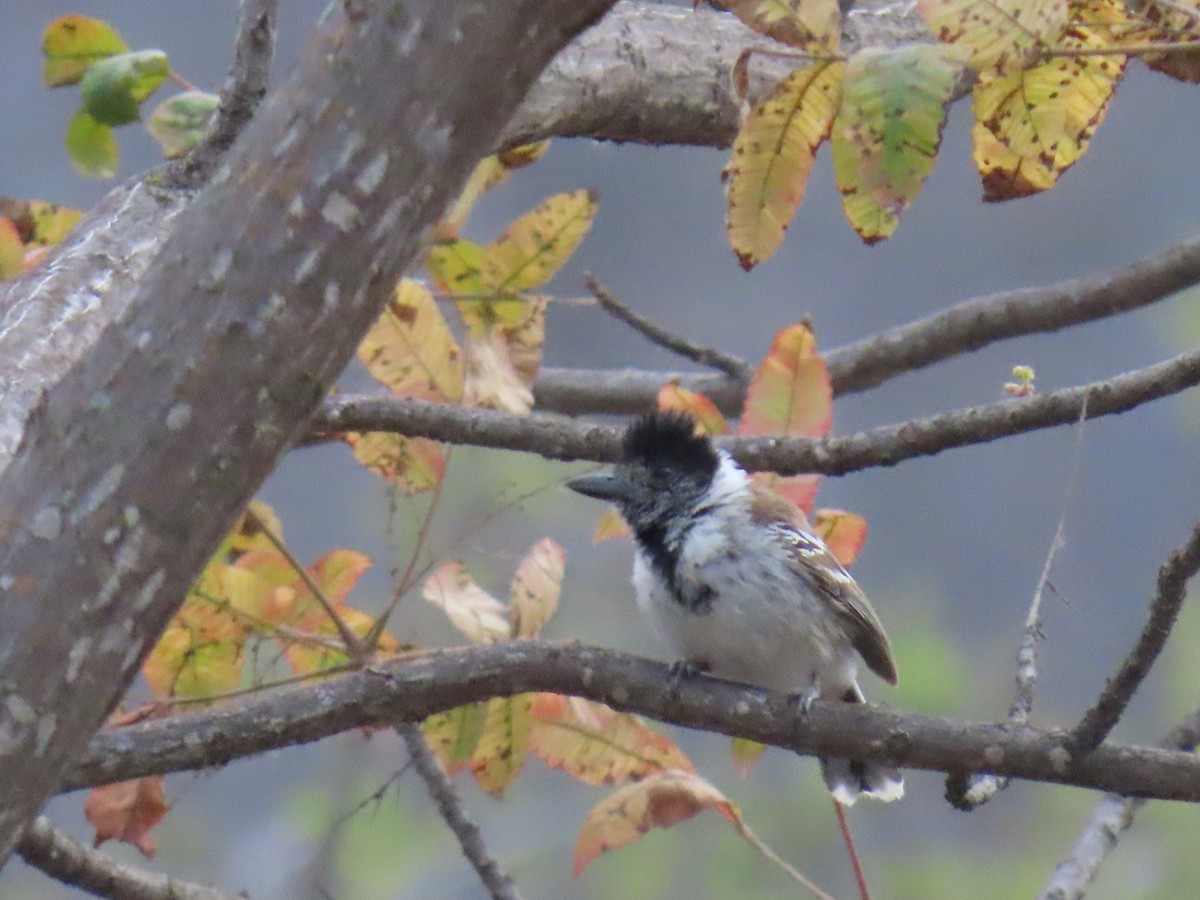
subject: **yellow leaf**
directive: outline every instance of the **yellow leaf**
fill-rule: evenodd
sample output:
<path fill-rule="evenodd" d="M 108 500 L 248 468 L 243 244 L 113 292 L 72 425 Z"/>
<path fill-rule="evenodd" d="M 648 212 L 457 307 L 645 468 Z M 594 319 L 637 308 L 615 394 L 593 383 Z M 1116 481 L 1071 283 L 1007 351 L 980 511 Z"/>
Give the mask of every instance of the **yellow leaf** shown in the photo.
<path fill-rule="evenodd" d="M 917 4 L 931 30 L 941 41 L 961 46 L 970 51 L 969 64 L 977 71 L 1004 71 L 1021 66 L 1030 52 L 1044 44 L 1053 44 L 1061 33 L 1068 17 L 1067 0 L 917 0 Z"/>
<path fill-rule="evenodd" d="M 238 685 L 242 673 L 245 629 L 224 601 L 224 591 L 218 588 L 211 594 L 190 593 L 144 662 L 142 672 L 152 692 L 159 697 L 195 698 L 227 692 Z M 208 573 L 209 589 L 219 579 Z"/>
<path fill-rule="evenodd" d="M 704 809 L 714 809 L 744 833 L 744 827 L 738 808 L 703 778 L 690 771 L 669 770 L 619 788 L 591 810 L 578 836 L 574 852 L 574 873 L 577 878 L 590 862 L 603 853 L 628 845 L 655 827 L 667 828 L 691 818 Z"/>
<path fill-rule="evenodd" d="M 1139 17 L 1156 26 L 1135 35 L 1127 35 L 1125 40 L 1138 41 L 1167 41 L 1176 42 L 1200 39 L 1200 0 L 1167 0 L 1161 3 L 1148 0 L 1139 7 Z M 1196 49 L 1186 52 L 1179 52 L 1141 55 L 1141 59 L 1147 66 L 1172 78 L 1187 83 L 1200 83 L 1200 44 Z"/>
<path fill-rule="evenodd" d="M 962 53 L 950 47 L 934 45 L 912 45 L 892 50 L 868 49 L 857 52 L 846 64 L 842 85 L 842 105 L 832 129 L 831 146 L 835 172 L 846 216 L 863 239 L 869 244 L 891 235 L 902 213 L 917 195 L 936 162 L 949 101 L 963 67 Z"/>
<path fill-rule="evenodd" d="M 533 722 L 529 748 L 548 765 L 565 770 L 578 780 L 592 785 L 613 784 L 640 778 L 669 769 L 693 771 L 692 763 L 672 741 L 652 729 L 638 716 L 627 713 L 619 713 L 600 703 L 556 694 L 537 694 L 532 708 Z"/>
<path fill-rule="evenodd" d="M 726 8 L 752 29 L 773 39 L 808 52 L 834 54 L 838 51 L 841 29 L 841 14 L 836 0 L 724 0 L 719 6 Z"/>
<path fill-rule="evenodd" d="M 1022 180 L 1028 185 L 1051 184 L 1083 155 L 1097 127 L 1102 121 L 1128 60 L 1123 54 L 1076 57 L 1056 57 L 1028 68 L 1003 73 L 982 72 L 973 90 L 974 109 L 977 122 L 1019 160 L 1014 167 L 1011 159 L 1001 168 L 1011 175 L 1007 180 L 997 172 L 996 154 L 990 154 L 987 169 L 979 161 L 981 149 L 989 147 L 985 137 L 976 136 L 976 157 L 982 174 L 994 182 L 1017 181 L 1012 175 L 1020 171 L 1020 163 L 1029 159 L 1046 178 Z M 1059 45 L 1067 48 L 1102 49 L 1115 46 L 1110 25 L 1123 25 L 1128 21 L 1122 0 L 1082 0 L 1071 7 L 1079 21 L 1069 26 Z"/>
<path fill-rule="evenodd" d="M 80 219 L 83 214 L 78 210 L 36 200 L 18 200 L 7 197 L 0 197 L 0 216 L 11 219 L 20 237 L 20 241 L 26 245 L 45 246 L 58 243 Z"/>
<path fill-rule="evenodd" d="M 993 202 L 1027 196 L 1050 189 L 1054 184 L 1057 177 L 1037 160 L 1020 156 L 1001 143 L 991 131 L 977 121 L 972 126 L 973 157 L 981 176 L 984 201 Z"/>
<path fill-rule="evenodd" d="M 491 331 L 500 338 L 506 347 L 515 372 L 526 386 L 532 388 L 540 369 L 545 333 L 545 324 L 547 305 L 546 299 L 525 297 L 520 303 L 519 316 L 510 316 L 511 321 L 494 324 Z M 471 317 L 464 315 L 464 322 L 471 328 Z M 480 312 L 477 306 L 475 312 Z"/>
<path fill-rule="evenodd" d="M 475 643 L 488 644 L 510 639 L 512 632 L 508 611 L 504 604 L 477 585 L 460 562 L 450 562 L 437 567 L 426 580 L 423 587 L 423 597 L 430 603 L 443 609 L 452 623 L 468 638 Z"/>
<path fill-rule="evenodd" d="M 494 332 L 480 337 L 472 337 L 467 344 L 466 357 L 466 375 L 462 400 L 465 405 L 501 410 L 526 415 L 532 408 L 534 400 L 532 392 L 518 374 L 510 357 L 508 347 L 501 334 Z"/>
<path fill-rule="evenodd" d="M 608 507 L 601 516 L 592 537 L 592 545 L 612 540 L 631 536 L 631 531 L 618 510 L 614 507 Z"/>
<path fill-rule="evenodd" d="M 767 746 L 746 738 L 736 737 L 732 739 L 731 746 L 734 767 L 738 774 L 745 777 L 758 761 L 766 750 Z"/>
<path fill-rule="evenodd" d="M 349 654 L 333 647 L 298 641 L 287 642 L 285 655 L 294 672 L 298 674 L 308 674 L 343 666 L 350 662 Z M 335 622 L 323 608 L 314 605 L 306 615 L 294 626 L 297 631 L 325 639 L 327 643 L 341 645 L 340 633 Z M 343 603 L 335 603 L 334 608 L 340 619 L 358 638 L 365 638 L 375 624 L 373 617 L 363 611 Z M 397 652 L 401 647 L 392 635 L 383 630 L 376 650 L 385 655 Z"/>
<path fill-rule="evenodd" d="M 595 190 L 579 190 L 552 196 L 510 224 L 499 237 L 487 247 L 481 267 L 483 277 L 489 288 L 498 293 L 519 292 L 539 287 L 551 278 L 571 255 L 590 228 L 597 208 L 598 194 Z"/>
<path fill-rule="evenodd" d="M 843 63 L 818 63 L 796 70 L 783 79 L 761 103 L 749 111 L 735 139 L 728 169 L 727 198 L 727 228 L 732 247 L 746 270 L 771 256 L 781 244 L 785 231 L 804 195 L 806 182 L 814 163 L 817 146 L 828 136 L 839 102 Z"/>
<path fill-rule="evenodd" d="M 42 42 L 42 51 L 45 58 L 43 76 L 44 82 L 49 88 L 79 82 L 90 65 L 102 59 L 128 51 L 129 47 L 110 24 L 102 20 L 78 14 L 70 14 L 54 20 L 46 27 Z"/>
<path fill-rule="evenodd" d="M 358 358 L 373 376 L 397 395 L 435 401 L 459 402 L 463 390 L 463 365 L 460 351 L 430 292 L 421 283 L 402 278 L 388 306 L 358 347 Z"/>
<path fill-rule="evenodd" d="M 259 522 L 266 526 L 274 535 L 282 540 L 284 535 L 281 521 L 270 505 L 260 500 L 253 500 L 249 505 L 249 511 L 252 515 L 243 514 L 231 533 L 229 540 L 229 549 L 236 553 L 244 553 L 253 550 L 263 550 L 275 552 L 275 545 L 259 526 Z"/>
<path fill-rule="evenodd" d="M 727 434 L 730 430 L 728 423 L 712 401 L 704 395 L 690 390 L 672 382 L 662 387 L 657 396 L 657 409 L 664 411 L 678 411 L 687 413 L 695 420 L 700 430 L 709 435 Z"/>
<path fill-rule="evenodd" d="M 401 490 L 411 494 L 430 490 L 443 479 L 446 466 L 445 453 L 441 444 L 424 438 L 408 438 L 397 434 L 373 432 L 369 433 L 346 433 L 342 438 L 349 444 L 359 462 L 375 473 L 388 480 Z"/>
<path fill-rule="evenodd" d="M 11 219 L 0 216 L 0 280 L 12 278 L 20 274 L 25 270 L 24 261 L 24 247 L 18 229 Z"/>
<path fill-rule="evenodd" d="M 480 702 L 469 704 L 429 716 L 422 725 L 422 729 L 433 751 L 439 758 L 448 772 L 452 774 L 466 765 L 472 757 L 486 723 L 487 703 Z"/>
<path fill-rule="evenodd" d="M 565 554 L 561 546 L 548 537 L 537 542 L 518 566 L 510 590 L 510 603 L 513 637 L 531 639 L 537 637 L 545 623 L 552 617 L 558 605 L 565 568 Z"/>
<path fill-rule="evenodd" d="M 739 422 L 738 433 L 746 435 L 780 434 L 820 438 L 828 433 L 832 424 L 832 389 L 826 365 L 816 350 L 816 339 L 806 325 L 798 323 L 780 330 L 775 336 L 768 354 L 758 367 L 748 388 L 744 409 Z"/>
<path fill-rule="evenodd" d="M 478 201 L 483 194 L 506 181 L 511 171 L 529 165 L 541 157 L 549 146 L 548 140 L 521 146 L 486 157 L 477 164 L 459 196 L 436 228 L 435 240 L 455 239 Z"/>
<path fill-rule="evenodd" d="M 494 698 L 488 701 L 485 725 L 470 761 L 470 765 L 477 782 L 482 789 L 499 798 L 520 772 L 527 753 L 532 723 L 531 711 L 534 694 L 522 694 L 506 698 Z"/>

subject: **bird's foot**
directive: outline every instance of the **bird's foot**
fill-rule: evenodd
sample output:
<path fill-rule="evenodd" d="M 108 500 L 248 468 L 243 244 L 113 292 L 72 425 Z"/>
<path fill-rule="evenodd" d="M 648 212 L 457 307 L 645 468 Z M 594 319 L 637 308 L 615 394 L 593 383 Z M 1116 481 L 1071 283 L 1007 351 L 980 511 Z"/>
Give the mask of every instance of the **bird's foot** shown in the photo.
<path fill-rule="evenodd" d="M 820 696 L 820 686 L 815 680 L 810 686 L 803 691 L 790 695 L 790 700 L 792 704 L 798 711 L 802 718 L 807 718 L 811 710 L 812 704 Z"/>
<path fill-rule="evenodd" d="M 709 665 L 705 660 L 683 659 L 670 664 L 668 675 L 670 680 L 670 693 L 673 698 L 678 699 L 683 681 L 692 679 L 709 671 Z"/>

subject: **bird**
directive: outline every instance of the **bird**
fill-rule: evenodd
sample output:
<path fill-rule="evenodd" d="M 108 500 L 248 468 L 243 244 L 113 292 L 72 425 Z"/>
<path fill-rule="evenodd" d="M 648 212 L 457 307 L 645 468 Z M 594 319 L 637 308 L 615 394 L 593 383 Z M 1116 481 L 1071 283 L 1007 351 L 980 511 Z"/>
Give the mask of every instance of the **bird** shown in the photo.
<path fill-rule="evenodd" d="M 860 660 L 886 683 L 896 685 L 898 676 L 893 654 L 881 621 L 864 593 L 808 523 L 804 513 L 786 498 L 750 478 L 728 453 L 716 447 L 688 413 L 657 410 L 637 418 L 624 432 L 619 462 L 609 470 L 574 476 L 566 485 L 575 492 L 614 504 L 632 531 L 635 543 L 633 578 L 637 604 L 649 616 L 662 639 L 682 658 L 671 669 L 676 678 L 701 672 L 790 694 L 806 716 L 814 700 L 865 703 L 857 678 Z M 903 797 L 904 782 L 898 768 L 880 762 L 845 759 L 821 759 L 822 777 L 835 800 L 848 807 L 863 795 L 888 803 Z"/>

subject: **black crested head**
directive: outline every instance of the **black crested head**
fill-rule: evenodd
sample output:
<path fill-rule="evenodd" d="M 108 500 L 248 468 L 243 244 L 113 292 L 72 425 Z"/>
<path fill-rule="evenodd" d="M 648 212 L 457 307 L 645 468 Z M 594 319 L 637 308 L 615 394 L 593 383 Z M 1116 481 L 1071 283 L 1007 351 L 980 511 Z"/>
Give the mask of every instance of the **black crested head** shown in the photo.
<path fill-rule="evenodd" d="M 720 460 L 711 440 L 705 435 L 697 434 L 695 420 L 685 413 L 673 411 L 656 411 L 639 417 L 626 431 L 623 441 L 622 466 L 638 466 L 650 473 L 661 476 L 668 474 L 706 485 L 717 471 Z"/>

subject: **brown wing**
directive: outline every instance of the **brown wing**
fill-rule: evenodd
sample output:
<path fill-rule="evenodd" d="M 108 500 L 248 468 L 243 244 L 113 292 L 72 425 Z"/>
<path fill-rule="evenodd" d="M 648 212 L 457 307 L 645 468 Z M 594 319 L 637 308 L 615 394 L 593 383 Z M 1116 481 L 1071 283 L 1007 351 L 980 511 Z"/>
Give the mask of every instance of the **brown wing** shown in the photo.
<path fill-rule="evenodd" d="M 836 614 L 846 627 L 852 645 L 873 672 L 889 684 L 896 684 L 898 679 L 895 663 L 884 628 L 868 599 L 854 580 L 823 543 L 811 530 L 802 512 L 788 500 L 758 485 L 754 485 L 754 499 L 751 509 L 752 517 L 760 523 L 775 527 L 776 532 L 792 551 L 796 573 L 806 580 L 818 594 L 827 599 Z"/>

